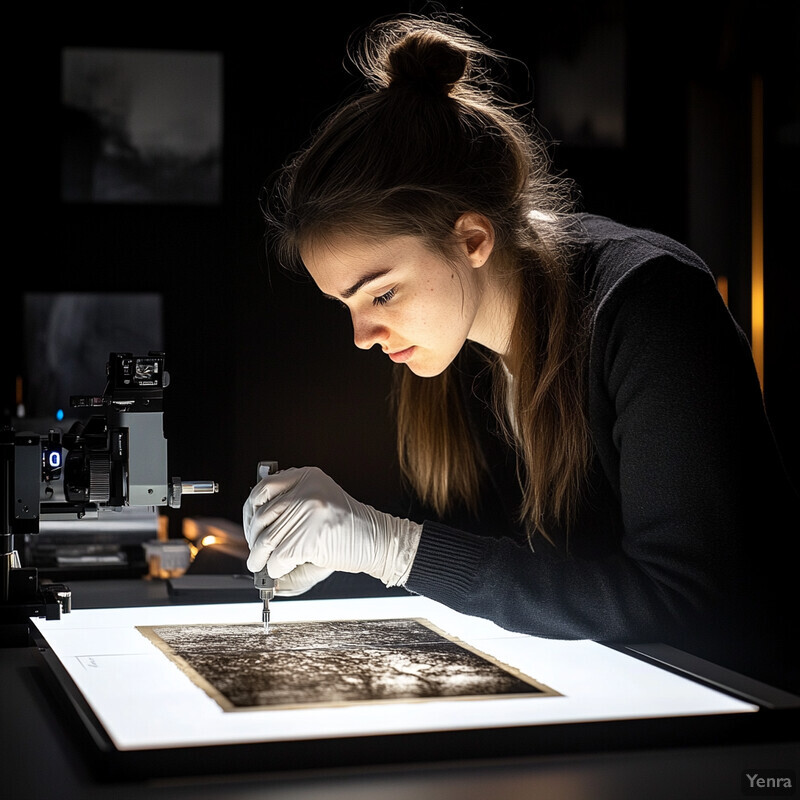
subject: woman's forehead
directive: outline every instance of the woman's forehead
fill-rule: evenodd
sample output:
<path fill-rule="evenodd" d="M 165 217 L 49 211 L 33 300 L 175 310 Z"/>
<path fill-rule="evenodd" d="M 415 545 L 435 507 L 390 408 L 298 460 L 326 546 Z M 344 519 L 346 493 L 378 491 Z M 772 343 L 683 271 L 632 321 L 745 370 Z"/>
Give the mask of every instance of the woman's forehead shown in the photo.
<path fill-rule="evenodd" d="M 353 265 L 362 267 L 368 263 L 393 262 L 404 253 L 411 252 L 425 247 L 422 238 L 410 235 L 381 236 L 357 235 L 349 233 L 336 233 L 312 239 L 300 248 L 300 254 L 307 266 L 314 265 L 319 268 L 328 269 L 344 269 Z"/>

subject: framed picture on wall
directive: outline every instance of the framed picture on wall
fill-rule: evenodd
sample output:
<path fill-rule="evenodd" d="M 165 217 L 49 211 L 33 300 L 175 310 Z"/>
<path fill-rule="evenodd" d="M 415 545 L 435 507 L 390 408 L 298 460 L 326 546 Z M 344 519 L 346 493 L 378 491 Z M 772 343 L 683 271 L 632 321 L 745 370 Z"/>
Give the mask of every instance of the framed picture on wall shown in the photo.
<path fill-rule="evenodd" d="M 210 52 L 132 49 L 64 48 L 61 55 L 61 200 L 69 203 L 147 203 L 213 205 L 221 201 L 223 117 L 222 54 Z"/>

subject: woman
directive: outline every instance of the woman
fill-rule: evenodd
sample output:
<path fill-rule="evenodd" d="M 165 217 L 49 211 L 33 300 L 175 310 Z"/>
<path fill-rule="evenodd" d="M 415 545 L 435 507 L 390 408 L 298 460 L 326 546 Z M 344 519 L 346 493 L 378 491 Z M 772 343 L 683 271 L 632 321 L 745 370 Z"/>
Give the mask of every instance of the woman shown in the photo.
<path fill-rule="evenodd" d="M 567 185 L 550 174 L 546 152 L 532 131 L 503 103 L 488 77 L 493 54 L 455 25 L 427 19 L 405 18 L 374 26 L 355 56 L 369 87 L 330 117 L 304 152 L 287 165 L 266 206 L 269 236 L 282 263 L 309 273 L 321 291 L 349 308 L 357 347 L 379 347 L 400 366 L 396 393 L 399 461 L 419 506 L 403 520 L 358 503 L 317 468 L 289 469 L 261 481 L 244 506 L 244 522 L 253 572 L 267 564 L 282 594 L 300 594 L 336 570 L 365 573 L 516 631 L 550 637 L 673 642 L 712 655 L 739 650 L 767 609 L 783 611 L 773 579 L 768 598 L 758 555 L 774 553 L 780 529 L 775 526 L 792 497 L 771 434 L 748 344 L 717 293 L 712 274 L 694 253 L 666 237 L 572 210 Z M 778 648 L 767 659 L 774 664 L 784 656 Z M 771 636 L 758 645 L 779 648 Z"/>

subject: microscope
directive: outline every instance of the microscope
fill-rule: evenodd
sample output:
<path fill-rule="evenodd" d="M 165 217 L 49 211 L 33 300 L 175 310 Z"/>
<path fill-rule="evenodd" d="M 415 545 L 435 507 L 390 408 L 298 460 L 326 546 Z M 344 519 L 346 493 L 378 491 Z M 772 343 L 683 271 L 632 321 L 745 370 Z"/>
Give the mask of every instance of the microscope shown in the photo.
<path fill-rule="evenodd" d="M 67 585 L 42 581 L 37 568 L 21 564 L 17 538 L 39 533 L 41 521 L 87 519 L 129 507 L 180 506 L 184 494 L 210 494 L 219 491 L 215 481 L 188 481 L 167 477 L 167 445 L 163 424 L 163 392 L 170 382 L 163 353 L 151 352 L 142 356 L 112 351 L 106 366 L 107 384 L 102 396 L 71 396 L 70 405 L 77 409 L 88 409 L 89 418 L 74 422 L 66 433 L 53 427 L 45 434 L 15 430 L 11 425 L 0 431 L 0 473 L 2 477 L 2 540 L 0 572 L 0 626 L 25 624 L 31 615 L 56 620 L 71 610 L 71 593 Z"/>

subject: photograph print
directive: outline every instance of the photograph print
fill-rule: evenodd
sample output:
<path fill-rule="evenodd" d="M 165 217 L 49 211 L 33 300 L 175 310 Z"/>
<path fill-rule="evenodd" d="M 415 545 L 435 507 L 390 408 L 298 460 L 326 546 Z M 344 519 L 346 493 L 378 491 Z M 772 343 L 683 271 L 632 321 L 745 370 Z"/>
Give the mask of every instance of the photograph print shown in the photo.
<path fill-rule="evenodd" d="M 352 704 L 558 696 L 558 692 L 528 676 L 452 638 L 424 619 L 385 619 L 275 623 L 266 635 L 261 624 L 204 624 L 141 626 L 137 629 L 226 711 L 333 706 Z"/>

